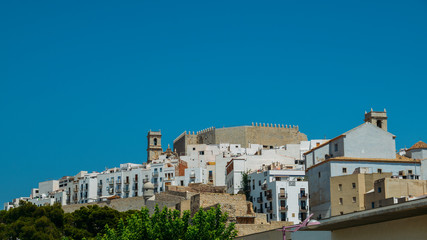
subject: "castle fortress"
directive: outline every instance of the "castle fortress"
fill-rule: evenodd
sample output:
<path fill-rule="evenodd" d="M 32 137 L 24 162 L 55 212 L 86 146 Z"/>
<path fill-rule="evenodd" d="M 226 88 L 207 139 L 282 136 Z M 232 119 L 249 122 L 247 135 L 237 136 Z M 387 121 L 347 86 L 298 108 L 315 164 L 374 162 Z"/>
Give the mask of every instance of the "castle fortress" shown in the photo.
<path fill-rule="evenodd" d="M 216 144 L 227 143 L 240 144 L 243 148 L 247 148 L 251 144 L 258 144 L 263 145 L 263 148 L 268 149 L 288 144 L 296 144 L 307 140 L 307 136 L 299 131 L 299 127 L 294 125 L 290 125 L 262 123 L 252 123 L 252 126 L 241 126 L 222 128 L 211 127 L 197 132 L 189 132 L 185 131 L 174 140 L 173 145 L 174 150 L 181 156 L 186 154 L 186 149 L 188 145 L 197 144 Z"/>

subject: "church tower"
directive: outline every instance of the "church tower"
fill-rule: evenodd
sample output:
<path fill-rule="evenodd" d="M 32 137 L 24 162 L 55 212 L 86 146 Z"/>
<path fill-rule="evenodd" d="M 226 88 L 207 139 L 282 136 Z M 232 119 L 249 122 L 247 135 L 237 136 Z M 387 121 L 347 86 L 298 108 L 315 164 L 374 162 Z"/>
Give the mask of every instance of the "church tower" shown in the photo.
<path fill-rule="evenodd" d="M 373 111 L 371 107 L 371 111 L 367 113 L 365 111 L 365 122 L 368 122 L 386 131 L 387 131 L 387 116 L 386 109 L 383 110 L 385 111 L 379 112 Z"/>
<path fill-rule="evenodd" d="M 154 160 L 158 159 L 161 154 L 163 151 L 161 145 L 161 131 L 151 131 L 151 129 L 148 133 L 147 138 L 147 163 L 151 163 L 153 159 Z"/>

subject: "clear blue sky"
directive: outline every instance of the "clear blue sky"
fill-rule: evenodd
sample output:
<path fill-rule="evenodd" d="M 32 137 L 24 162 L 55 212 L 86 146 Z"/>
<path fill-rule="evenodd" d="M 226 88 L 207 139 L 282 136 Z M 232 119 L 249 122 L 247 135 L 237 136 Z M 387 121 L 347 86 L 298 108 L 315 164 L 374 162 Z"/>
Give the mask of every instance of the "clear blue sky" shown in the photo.
<path fill-rule="evenodd" d="M 146 135 L 148 130 L 162 130 L 164 147 L 185 130 L 198 130 L 212 126 L 216 127 L 242 125 L 260 122 L 298 125 L 309 138 L 331 138 L 362 123 L 364 110 L 387 108 L 389 119 L 389 131 L 397 136 L 397 147 L 410 146 L 420 140 L 427 141 L 426 83 L 427 77 L 427 1 L 299 1 L 291 0 L 269 1 L 197 1 L 89 1 L 0 1 L 0 160 L 1 164 L 0 185 L 0 203 L 22 196 L 29 196 L 31 187 L 37 187 L 38 182 L 76 174 L 79 170 L 98 171 L 127 162 L 142 163 L 146 158 Z"/>

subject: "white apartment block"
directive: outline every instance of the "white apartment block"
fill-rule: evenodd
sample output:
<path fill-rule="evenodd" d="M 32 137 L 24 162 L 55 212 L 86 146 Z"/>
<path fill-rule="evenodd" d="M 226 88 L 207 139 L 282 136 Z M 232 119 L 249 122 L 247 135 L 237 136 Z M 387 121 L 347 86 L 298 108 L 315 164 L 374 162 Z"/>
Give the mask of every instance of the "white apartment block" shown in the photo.
<path fill-rule="evenodd" d="M 250 200 L 253 204 L 255 212 L 267 214 L 267 221 L 290 221 L 296 223 L 304 220 L 308 215 L 309 206 L 308 205 L 308 182 L 304 180 L 305 170 L 286 169 L 286 166 L 278 164 L 272 164 L 272 165 L 265 167 L 261 170 L 249 174 L 250 186 Z"/>
<path fill-rule="evenodd" d="M 142 196 L 143 190 L 143 183 L 151 180 L 151 170 L 147 168 L 140 164 L 125 163 L 127 164 L 120 164 L 120 168 L 114 168 L 108 169 L 98 175 L 97 176 L 97 189 L 96 194 L 98 199 L 104 199 L 108 197 L 114 196 L 118 196 L 122 198 L 127 198 L 131 197 Z"/>

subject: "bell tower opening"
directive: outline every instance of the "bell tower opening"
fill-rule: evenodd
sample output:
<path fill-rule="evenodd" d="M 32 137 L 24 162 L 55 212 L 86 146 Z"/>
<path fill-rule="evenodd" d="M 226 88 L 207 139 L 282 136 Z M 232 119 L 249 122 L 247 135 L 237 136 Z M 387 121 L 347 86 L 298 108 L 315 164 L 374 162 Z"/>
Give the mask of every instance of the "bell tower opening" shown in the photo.
<path fill-rule="evenodd" d="M 386 109 L 383 110 L 385 111 L 373 111 L 371 108 L 371 111 L 367 113 L 366 111 L 365 113 L 365 117 L 364 121 L 367 122 L 368 122 L 386 131 L 387 131 L 387 121 L 388 117 L 387 116 Z"/>
<path fill-rule="evenodd" d="M 161 145 L 161 131 L 152 131 L 150 130 L 147 135 L 147 163 L 151 163 L 154 160 L 158 159 L 160 155 L 161 155 L 163 151 Z"/>

